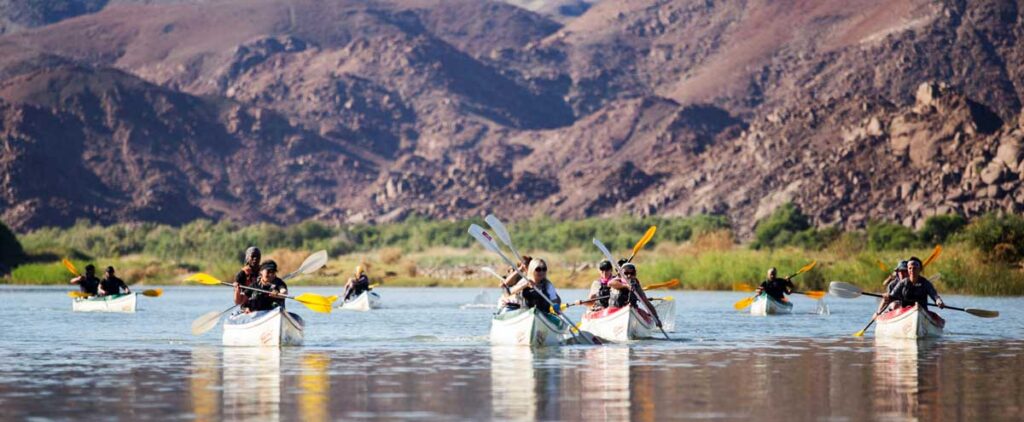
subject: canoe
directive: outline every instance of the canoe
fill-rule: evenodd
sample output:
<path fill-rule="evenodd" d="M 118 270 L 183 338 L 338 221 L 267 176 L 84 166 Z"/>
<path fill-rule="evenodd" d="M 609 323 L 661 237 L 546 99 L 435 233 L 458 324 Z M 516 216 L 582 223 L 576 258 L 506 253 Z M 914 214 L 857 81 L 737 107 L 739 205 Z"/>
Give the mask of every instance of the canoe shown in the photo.
<path fill-rule="evenodd" d="M 580 330 L 590 333 L 603 340 L 614 342 L 624 342 L 638 339 L 653 338 L 659 331 L 652 317 L 648 313 L 628 305 L 620 308 L 608 308 L 588 312 L 583 315 Z"/>
<path fill-rule="evenodd" d="M 230 316 L 225 320 L 223 330 L 223 346 L 298 346 L 302 344 L 304 339 L 304 322 L 301 317 L 296 314 L 284 311 L 280 307 L 270 310 L 251 313 L 237 313 Z"/>
<path fill-rule="evenodd" d="M 650 298 L 658 315 L 662 322 L 662 328 L 667 332 L 675 332 L 676 308 L 676 303 L 673 297 L 666 297 L 662 298 Z"/>
<path fill-rule="evenodd" d="M 788 301 L 782 302 L 775 299 L 765 293 L 762 293 L 755 299 L 750 308 L 751 315 L 760 316 L 790 314 L 792 313 L 793 304 Z"/>
<path fill-rule="evenodd" d="M 531 308 L 524 308 L 516 310 L 503 312 L 493 317 L 491 326 L 490 335 L 491 344 L 497 345 L 550 346 L 560 345 L 565 343 L 568 332 L 568 326 L 557 316 Z"/>
<path fill-rule="evenodd" d="M 137 306 L 137 296 L 135 292 L 126 294 L 103 296 L 95 296 L 87 298 L 77 298 L 73 299 L 72 307 L 74 312 L 109 312 L 132 313 L 136 312 Z"/>
<path fill-rule="evenodd" d="M 358 311 L 368 311 L 372 309 L 379 309 L 381 306 L 381 300 L 378 293 L 371 291 L 366 291 L 354 298 L 343 302 L 340 307 L 340 309 Z"/>
<path fill-rule="evenodd" d="M 945 321 L 935 313 L 921 309 L 919 305 L 915 305 L 892 310 L 882 314 L 876 319 L 875 337 L 880 338 L 895 338 L 912 339 L 936 337 L 942 337 Z"/>

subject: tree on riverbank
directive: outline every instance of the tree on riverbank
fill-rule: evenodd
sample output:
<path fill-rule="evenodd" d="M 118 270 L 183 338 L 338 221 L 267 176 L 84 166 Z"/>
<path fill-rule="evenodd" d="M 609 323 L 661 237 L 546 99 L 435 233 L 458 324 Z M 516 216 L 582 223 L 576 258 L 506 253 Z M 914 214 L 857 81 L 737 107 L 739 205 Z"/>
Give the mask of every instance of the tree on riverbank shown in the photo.
<path fill-rule="evenodd" d="M 24 250 L 14 233 L 2 222 L 0 222 L 0 276 L 8 275 L 13 267 L 21 263 L 25 258 Z"/>

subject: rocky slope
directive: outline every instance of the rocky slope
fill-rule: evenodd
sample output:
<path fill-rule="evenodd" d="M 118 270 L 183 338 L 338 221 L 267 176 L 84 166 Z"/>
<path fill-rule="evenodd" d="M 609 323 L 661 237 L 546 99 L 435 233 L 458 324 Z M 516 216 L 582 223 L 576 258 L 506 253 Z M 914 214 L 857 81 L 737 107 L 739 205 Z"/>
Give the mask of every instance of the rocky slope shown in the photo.
<path fill-rule="evenodd" d="M 955 211 L 970 215 L 997 209 L 1020 211 L 1022 79 L 1021 2 L 902 1 L 759 1 L 628 0 L 595 2 L 579 16 L 541 15 L 507 4 L 475 0 L 217 1 L 109 5 L 99 12 L 0 37 L 0 175 L 0 213 L 16 229 L 71 224 L 75 219 L 184 221 L 200 217 L 288 223 L 309 217 L 335 221 L 389 221 L 416 213 L 437 218 L 466 217 L 494 210 L 510 217 L 723 213 L 744 231 L 782 202 L 795 201 L 818 223 L 856 227 L 875 217 L 917 225 L 929 214 Z M 535 8 L 557 2 L 511 2 Z"/>

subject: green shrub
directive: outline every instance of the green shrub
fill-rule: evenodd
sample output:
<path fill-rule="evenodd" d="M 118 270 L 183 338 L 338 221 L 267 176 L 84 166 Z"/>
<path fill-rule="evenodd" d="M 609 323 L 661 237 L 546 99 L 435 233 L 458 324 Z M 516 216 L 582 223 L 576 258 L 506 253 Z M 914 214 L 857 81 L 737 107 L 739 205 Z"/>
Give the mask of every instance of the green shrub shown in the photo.
<path fill-rule="evenodd" d="M 755 228 L 755 240 L 751 246 L 756 249 L 780 247 L 790 245 L 797 233 L 812 229 L 806 216 L 792 203 L 786 203 L 777 208 L 771 215 L 757 222 Z M 805 234 L 800 237 L 805 239 L 809 236 Z"/>
<path fill-rule="evenodd" d="M 967 224 L 966 219 L 960 215 L 956 214 L 949 214 L 945 215 L 939 215 L 928 217 L 925 221 L 924 225 L 917 235 L 918 239 L 926 245 L 939 244 L 944 242 L 951 236 L 960 232 Z"/>
<path fill-rule="evenodd" d="M 58 284 L 67 283 L 73 277 L 61 263 L 57 262 L 53 263 L 34 263 L 21 265 L 17 267 L 12 271 L 11 278 L 14 283 L 23 284 Z"/>
<path fill-rule="evenodd" d="M 875 251 L 890 250 L 902 250 L 910 248 L 917 243 L 917 237 L 911 229 L 901 225 L 897 224 L 881 222 L 870 222 L 867 228 L 867 240 L 868 248 Z"/>
<path fill-rule="evenodd" d="M 1017 215 L 1008 215 L 988 214 L 971 222 L 964 230 L 962 236 L 970 244 L 986 255 L 989 260 L 1011 263 L 1021 261 L 1024 250 L 1024 217 Z"/>

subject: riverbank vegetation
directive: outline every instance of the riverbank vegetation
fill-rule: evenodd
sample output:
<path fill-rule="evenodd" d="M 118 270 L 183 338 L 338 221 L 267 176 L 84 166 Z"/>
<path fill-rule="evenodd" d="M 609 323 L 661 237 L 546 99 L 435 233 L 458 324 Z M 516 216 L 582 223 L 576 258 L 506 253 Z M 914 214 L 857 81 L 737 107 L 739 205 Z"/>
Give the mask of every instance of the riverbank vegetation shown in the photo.
<path fill-rule="evenodd" d="M 757 224 L 752 241 L 738 244 L 727 219 L 721 216 L 622 218 L 594 218 L 575 221 L 557 221 L 544 217 L 508 224 L 515 242 L 526 253 L 547 258 L 554 279 L 562 286 L 586 287 L 595 276 L 594 262 L 601 258 L 590 242 L 595 236 L 623 256 L 649 225 L 658 225 L 657 235 L 637 260 L 643 281 L 653 283 L 678 277 L 685 289 L 728 289 L 738 282 L 755 284 L 770 266 L 778 267 L 781 273 L 791 272 L 812 260 L 820 262 L 815 269 L 795 280 L 804 289 L 824 289 L 831 280 L 849 281 L 875 291 L 887 274 L 879 263 L 891 268 L 899 260 L 912 256 L 927 257 L 936 243 L 944 245 L 942 255 L 925 271 L 943 292 L 992 295 L 1024 295 L 1024 254 L 1024 217 L 992 214 L 968 221 L 957 215 L 931 216 L 919 230 L 884 222 L 872 222 L 864 230 L 852 231 L 813 227 L 797 207 L 787 204 Z M 228 222 L 198 221 L 178 227 L 147 223 L 100 226 L 81 222 L 67 229 L 48 228 L 21 235 L 18 265 L 1 282 L 17 284 L 62 284 L 70 277 L 58 260 L 67 256 L 81 268 L 88 262 L 99 266 L 114 265 L 128 282 L 174 285 L 191 272 L 202 271 L 227 279 L 239 268 L 243 249 L 252 244 L 262 247 L 266 259 L 275 259 L 286 273 L 299 265 L 309 252 L 325 248 L 333 259 L 318 275 L 295 280 L 296 285 L 343 284 L 357 264 L 367 265 L 375 282 L 393 286 L 489 286 L 497 280 L 478 269 L 485 265 L 501 268 L 499 259 L 477 247 L 465 229 L 472 223 L 484 225 L 482 221 L 431 221 L 412 219 L 397 224 L 334 226 L 312 221 L 284 227 L 266 224 L 243 226 Z"/>

